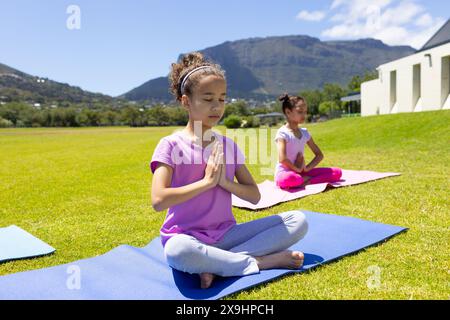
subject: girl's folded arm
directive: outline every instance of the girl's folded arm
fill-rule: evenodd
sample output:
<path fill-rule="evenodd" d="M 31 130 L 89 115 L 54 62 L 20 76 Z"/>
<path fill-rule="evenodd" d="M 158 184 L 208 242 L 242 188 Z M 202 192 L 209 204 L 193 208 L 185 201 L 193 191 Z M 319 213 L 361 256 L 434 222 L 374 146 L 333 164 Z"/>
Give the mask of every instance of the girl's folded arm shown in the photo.
<path fill-rule="evenodd" d="M 162 211 L 172 206 L 179 204 L 188 200 L 207 190 L 211 187 L 205 179 L 200 180 L 191 184 L 176 188 L 172 188 L 171 185 L 173 170 L 169 165 L 162 163 L 158 163 L 153 176 L 151 192 L 151 199 L 153 208 L 157 211 Z"/>
<path fill-rule="evenodd" d="M 301 170 L 287 158 L 286 153 L 286 141 L 283 139 L 278 139 L 277 141 L 277 145 L 279 162 L 286 168 L 291 170 L 295 172 L 300 172 Z"/>
<path fill-rule="evenodd" d="M 322 152 L 318 146 L 315 143 L 311 137 L 310 139 L 307 143 L 310 148 L 314 154 L 315 156 L 310 163 L 306 166 L 305 171 L 309 171 L 314 168 L 323 160 L 324 156 Z"/>
<path fill-rule="evenodd" d="M 251 202 L 252 204 L 256 204 L 260 201 L 261 195 L 259 191 L 258 187 L 251 174 L 248 170 L 245 164 L 243 164 L 237 168 L 235 175 L 238 181 L 238 183 L 231 181 L 226 178 L 222 180 L 221 186 L 226 190 L 240 198 L 247 201 Z"/>

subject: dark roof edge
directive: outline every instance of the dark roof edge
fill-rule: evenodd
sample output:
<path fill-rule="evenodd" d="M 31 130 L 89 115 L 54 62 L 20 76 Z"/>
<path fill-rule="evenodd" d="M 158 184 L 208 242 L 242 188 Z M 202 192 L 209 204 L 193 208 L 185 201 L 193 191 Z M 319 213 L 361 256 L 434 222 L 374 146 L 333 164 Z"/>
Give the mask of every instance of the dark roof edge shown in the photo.
<path fill-rule="evenodd" d="M 421 49 L 416 51 L 415 53 L 419 53 L 425 51 L 430 50 L 437 47 L 445 44 L 450 43 L 450 40 L 448 40 L 437 44 L 430 47 L 424 48 Z"/>
<path fill-rule="evenodd" d="M 417 51 L 418 52 L 424 51 L 424 50 L 433 48 L 444 43 L 448 42 L 450 41 L 446 41 L 437 45 L 431 46 L 433 47 L 426 48 L 427 44 L 437 35 L 450 23 L 450 19 L 448 19 L 433 35 L 433 36 L 429 38 L 427 42 L 424 44 L 422 48 Z"/>

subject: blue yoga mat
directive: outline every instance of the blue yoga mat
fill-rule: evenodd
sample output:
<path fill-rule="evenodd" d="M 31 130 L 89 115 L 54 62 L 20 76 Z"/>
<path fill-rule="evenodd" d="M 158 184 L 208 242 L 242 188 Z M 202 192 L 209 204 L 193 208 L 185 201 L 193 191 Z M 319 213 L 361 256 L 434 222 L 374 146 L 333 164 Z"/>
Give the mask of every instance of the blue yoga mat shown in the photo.
<path fill-rule="evenodd" d="M 163 255 L 163 249 L 159 238 L 154 239 L 147 246 L 140 248 L 124 245 L 117 247 L 103 255 L 63 265 L 37 270 L 13 274 L 0 277 L 0 299 L 168 299 L 217 299 L 274 279 L 289 273 L 301 272 L 334 260 L 385 240 L 407 229 L 400 227 L 382 224 L 354 218 L 303 211 L 309 223 L 309 230 L 305 238 L 290 248 L 304 252 L 305 256 L 304 266 L 298 270 L 275 269 L 271 270 L 264 270 L 257 274 L 241 277 L 217 277 L 209 289 L 200 289 L 198 276 L 177 271 L 168 266 Z"/>
<path fill-rule="evenodd" d="M 13 225 L 4 228 L 0 228 L 0 263 L 12 260 L 28 258 L 45 255 L 55 252 L 54 248 L 17 226 Z"/>

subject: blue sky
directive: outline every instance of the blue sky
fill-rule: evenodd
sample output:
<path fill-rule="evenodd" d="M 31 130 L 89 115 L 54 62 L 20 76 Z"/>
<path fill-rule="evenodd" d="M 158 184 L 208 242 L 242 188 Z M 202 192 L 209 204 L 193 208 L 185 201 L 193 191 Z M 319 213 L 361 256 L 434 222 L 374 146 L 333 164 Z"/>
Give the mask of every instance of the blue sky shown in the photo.
<path fill-rule="evenodd" d="M 168 74 L 170 63 L 175 61 L 180 53 L 203 49 L 228 41 L 254 37 L 304 34 L 325 40 L 345 40 L 371 37 L 379 39 L 390 45 L 410 45 L 418 49 L 449 18 L 450 2 L 443 0 L 320 0 L 313 1 L 297 0 L 235 0 L 217 1 L 195 0 L 186 1 L 164 0 L 70 0 L 0 0 L 0 62 L 25 72 L 78 86 L 86 90 L 117 96 L 151 79 Z M 68 9 L 72 4 L 78 7 L 80 15 Z"/>

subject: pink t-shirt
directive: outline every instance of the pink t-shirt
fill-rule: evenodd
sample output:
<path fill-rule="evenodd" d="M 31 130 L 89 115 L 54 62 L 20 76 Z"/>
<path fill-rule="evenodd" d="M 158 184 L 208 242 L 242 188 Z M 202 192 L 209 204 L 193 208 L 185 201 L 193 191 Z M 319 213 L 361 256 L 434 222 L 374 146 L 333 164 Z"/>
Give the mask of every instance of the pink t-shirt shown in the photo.
<path fill-rule="evenodd" d="M 284 124 L 278 130 L 276 134 L 275 141 L 279 139 L 284 139 L 286 142 L 286 157 L 293 163 L 294 163 L 299 152 L 304 154 L 304 149 L 305 145 L 311 138 L 310 134 L 306 128 L 299 128 L 301 135 L 300 139 L 296 137 L 292 131 L 288 129 Z M 286 168 L 279 162 L 276 164 L 274 176 L 275 180 L 277 175 L 282 172 L 289 172 L 291 169 Z"/>
<path fill-rule="evenodd" d="M 231 193 L 219 186 L 217 186 L 196 196 L 185 202 L 173 206 L 168 209 L 164 222 L 160 230 L 163 247 L 171 236 L 178 234 L 185 234 L 190 235 L 207 244 L 212 244 L 220 240 L 227 231 L 236 224 L 232 211 Z M 205 148 L 195 143 L 179 131 L 161 139 L 154 151 L 150 165 L 153 174 L 158 162 L 165 163 L 173 168 L 171 187 L 176 188 L 196 182 L 203 178 L 208 158 L 212 151 L 212 143 Z M 237 168 L 245 162 L 245 157 L 233 140 L 214 132 L 216 138 L 223 143 L 224 157 L 226 165 L 226 178 L 233 182 Z"/>

